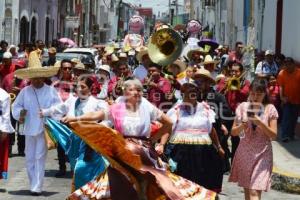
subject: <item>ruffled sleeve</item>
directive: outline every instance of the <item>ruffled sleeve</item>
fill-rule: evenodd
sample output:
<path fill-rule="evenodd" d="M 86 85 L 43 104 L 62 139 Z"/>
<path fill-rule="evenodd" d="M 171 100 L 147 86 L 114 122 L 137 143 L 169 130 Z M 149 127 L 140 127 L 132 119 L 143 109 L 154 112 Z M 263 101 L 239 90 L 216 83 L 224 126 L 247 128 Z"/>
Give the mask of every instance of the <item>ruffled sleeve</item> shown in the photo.
<path fill-rule="evenodd" d="M 268 107 L 267 115 L 268 117 L 268 121 L 272 120 L 276 119 L 274 120 L 278 119 L 279 116 L 277 110 L 273 104 L 269 104 Z"/>

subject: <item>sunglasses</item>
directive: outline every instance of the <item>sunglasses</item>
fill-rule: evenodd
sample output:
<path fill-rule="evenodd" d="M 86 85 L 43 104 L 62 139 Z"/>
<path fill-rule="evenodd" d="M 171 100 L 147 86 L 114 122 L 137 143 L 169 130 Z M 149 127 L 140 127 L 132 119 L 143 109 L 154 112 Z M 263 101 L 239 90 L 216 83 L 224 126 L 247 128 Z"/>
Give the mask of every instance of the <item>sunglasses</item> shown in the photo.
<path fill-rule="evenodd" d="M 63 67 L 63 69 L 62 67 L 63 71 L 67 71 L 67 70 L 71 71 L 72 69 L 72 67 Z"/>

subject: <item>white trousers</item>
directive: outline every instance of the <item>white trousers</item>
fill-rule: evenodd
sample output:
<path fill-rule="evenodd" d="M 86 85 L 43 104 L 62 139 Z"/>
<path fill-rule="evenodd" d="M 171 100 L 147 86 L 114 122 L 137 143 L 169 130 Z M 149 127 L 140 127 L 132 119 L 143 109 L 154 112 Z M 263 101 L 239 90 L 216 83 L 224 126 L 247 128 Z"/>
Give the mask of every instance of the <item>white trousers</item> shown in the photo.
<path fill-rule="evenodd" d="M 46 141 L 45 143 L 44 133 L 42 133 L 35 136 L 30 136 L 26 135 L 25 138 L 25 154 L 27 173 L 29 178 L 30 186 L 30 190 L 33 192 L 42 192 L 42 188 L 44 179 L 45 171 L 45 165 L 47 154 Z"/>

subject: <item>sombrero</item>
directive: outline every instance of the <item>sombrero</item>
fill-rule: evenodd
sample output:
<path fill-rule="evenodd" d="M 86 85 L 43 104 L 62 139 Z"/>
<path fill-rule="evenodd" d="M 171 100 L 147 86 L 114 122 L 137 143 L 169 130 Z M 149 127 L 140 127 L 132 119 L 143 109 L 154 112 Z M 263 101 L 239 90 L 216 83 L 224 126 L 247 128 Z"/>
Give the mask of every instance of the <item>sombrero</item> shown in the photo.
<path fill-rule="evenodd" d="M 187 55 L 188 59 L 191 60 L 192 60 L 192 54 L 197 52 L 201 54 L 199 55 L 201 55 L 205 56 L 206 54 L 206 53 L 203 48 L 200 47 L 200 48 L 193 49 L 188 52 Z"/>
<path fill-rule="evenodd" d="M 208 80 L 212 83 L 210 84 L 215 84 L 215 80 L 214 79 L 211 75 L 211 74 L 208 70 L 201 68 L 200 69 L 196 69 L 198 70 L 194 73 L 193 78 L 195 80 L 197 80 L 197 77 L 202 77 L 200 76 L 207 78 L 207 80 Z"/>
<path fill-rule="evenodd" d="M 170 68 L 174 65 L 178 66 L 180 70 L 180 72 L 186 71 L 185 70 L 187 67 L 187 65 L 182 61 L 178 59 L 171 64 L 167 66 L 167 70 L 169 70 L 169 68 Z"/>
<path fill-rule="evenodd" d="M 20 79 L 43 78 L 52 77 L 58 73 L 59 67 L 50 66 L 48 67 L 42 67 L 39 57 L 36 51 L 34 51 L 30 53 L 28 61 L 28 68 L 16 70 L 15 73 L 16 77 Z"/>
<path fill-rule="evenodd" d="M 142 61 L 143 56 L 148 54 L 148 48 L 143 46 L 143 47 L 138 48 L 135 50 L 139 52 L 138 53 L 136 56 L 136 57 L 139 62 L 143 62 Z"/>
<path fill-rule="evenodd" d="M 105 56 L 110 55 L 114 52 L 115 48 L 116 47 L 109 45 L 111 46 L 106 46 L 104 50 L 105 52 L 104 56 L 105 54 Z"/>
<path fill-rule="evenodd" d="M 203 62 L 201 63 L 202 65 L 211 64 L 217 64 L 221 61 L 217 60 L 214 60 L 211 55 L 206 55 Z"/>

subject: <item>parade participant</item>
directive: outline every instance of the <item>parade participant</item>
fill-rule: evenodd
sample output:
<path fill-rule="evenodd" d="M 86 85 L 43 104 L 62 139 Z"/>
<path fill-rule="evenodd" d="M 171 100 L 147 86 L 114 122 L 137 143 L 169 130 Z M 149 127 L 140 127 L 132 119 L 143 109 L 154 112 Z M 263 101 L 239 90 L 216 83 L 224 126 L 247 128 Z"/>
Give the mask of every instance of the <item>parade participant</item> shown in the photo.
<path fill-rule="evenodd" d="M 3 39 L 0 43 L 0 49 L 1 47 L 0 52 L 0 62 L 2 62 L 3 56 L 4 53 L 7 52 L 8 43 L 4 40 Z"/>
<path fill-rule="evenodd" d="M 61 100 L 55 88 L 44 84 L 45 77 L 50 77 L 56 74 L 58 69 L 53 67 L 43 68 L 41 64 L 37 53 L 35 52 L 30 54 L 28 68 L 16 70 L 15 74 L 18 78 L 25 79 L 30 79 L 31 85 L 22 89 L 14 102 L 12 106 L 12 111 L 13 117 L 21 123 L 24 123 L 24 129 L 23 133 L 25 136 L 25 154 L 26 166 L 30 184 L 30 190 L 32 195 L 37 196 L 41 195 L 45 171 L 45 166 L 47 151 L 47 146 L 45 141 L 43 120 L 39 116 L 39 110 L 51 107 L 51 106 L 61 102 Z"/>
<path fill-rule="evenodd" d="M 116 98 L 121 95 L 122 95 L 123 90 L 122 89 L 124 81 L 128 78 L 131 77 L 131 73 L 127 63 L 125 62 L 117 62 L 116 69 L 116 76 L 110 79 L 108 91 L 111 97 Z"/>
<path fill-rule="evenodd" d="M 19 55 L 18 57 L 17 47 L 14 45 L 10 45 L 9 50 L 8 48 L 8 53 L 9 51 L 12 55 L 12 59 L 18 59 Z"/>
<path fill-rule="evenodd" d="M 14 74 L 14 72 L 12 72 L 7 75 L 3 78 L 2 85 L 3 89 L 11 95 L 11 103 L 13 103 L 13 102 L 20 91 L 23 88 L 27 85 L 27 81 L 17 78 Z M 25 156 L 24 149 L 25 151 L 25 137 L 22 132 L 21 127 L 13 117 L 11 117 L 11 122 L 13 126 L 16 130 L 17 137 L 18 155 L 21 156 Z M 11 133 L 13 134 L 9 134 L 9 139 L 10 143 L 9 148 L 9 155 L 11 158 L 12 154 L 12 147 L 15 143 L 15 133 Z M 15 69 L 17 70 L 26 67 L 26 62 L 23 60 L 17 60 L 17 62 L 15 62 Z"/>
<path fill-rule="evenodd" d="M 38 54 L 40 61 L 42 61 L 42 57 L 44 53 L 45 44 L 44 43 L 42 40 L 37 40 L 35 43 L 35 48 L 37 48 L 33 51 L 36 52 Z"/>
<path fill-rule="evenodd" d="M 98 81 L 101 87 L 101 91 L 100 92 L 97 96 L 98 99 L 100 99 L 104 100 L 108 98 L 108 88 L 110 77 L 110 67 L 107 65 L 101 65 L 98 69 L 97 75 Z"/>
<path fill-rule="evenodd" d="M 167 95 L 171 93 L 171 85 L 169 81 L 168 80 L 161 76 L 161 66 L 157 64 L 153 63 L 151 63 L 148 68 L 148 76 L 144 81 L 144 89 L 146 90 L 146 94 L 147 98 L 152 104 L 161 109 L 162 109 L 162 106 L 166 106 L 165 103 L 169 102 L 167 98 L 166 99 Z"/>
<path fill-rule="evenodd" d="M 141 16 L 135 15 L 131 17 L 128 24 L 129 24 L 129 34 L 128 34 L 125 36 L 123 45 L 124 47 L 128 46 L 134 49 L 138 47 L 140 47 L 144 45 L 144 40 L 142 34 L 142 32 L 144 28 L 145 23 L 143 18 Z"/>
<path fill-rule="evenodd" d="M 271 76 L 269 78 L 267 92 L 268 90 L 268 96 L 270 103 L 274 105 L 279 114 L 278 122 L 279 121 L 280 123 L 281 115 L 281 108 L 280 91 L 280 87 L 276 78 L 277 77 Z"/>
<path fill-rule="evenodd" d="M 235 51 L 231 51 L 229 54 L 228 61 L 227 59 L 226 63 L 231 62 L 243 63 L 243 50 L 244 46 L 243 43 L 238 41 L 237 43 L 236 41 L 235 47 Z"/>
<path fill-rule="evenodd" d="M 231 67 L 230 68 L 230 77 L 226 79 L 226 78 L 220 81 L 219 88 L 219 92 L 225 95 L 227 101 L 230 108 L 232 112 L 232 116 L 236 115 L 235 114 L 235 111 L 238 105 L 243 102 L 247 100 L 249 93 L 250 82 L 243 77 L 242 76 L 244 72 L 244 69 L 242 64 L 238 63 L 233 63 Z M 240 138 L 233 135 L 231 137 L 232 148 L 231 153 L 231 160 L 232 162 L 237 147 L 238 147 L 239 142 Z M 225 125 L 229 132 L 230 132 L 232 126 L 233 120 L 226 120 L 226 121 Z M 231 81 L 235 79 L 238 79 L 239 85 L 233 85 L 235 81 Z"/>
<path fill-rule="evenodd" d="M 74 67 L 73 68 L 73 81 L 77 81 L 78 77 L 82 76 L 80 75 L 88 74 L 88 72 L 83 63 L 78 59 L 73 58 L 71 61 Z"/>
<path fill-rule="evenodd" d="M 95 184 L 89 183 L 71 195 L 70 199 L 74 199 L 82 197 L 91 198 L 91 196 L 105 196 L 105 198 L 122 199 L 124 194 L 129 199 L 135 200 L 140 199 L 148 199 L 167 198 L 172 200 L 183 199 L 187 198 L 187 190 L 189 198 L 196 199 L 208 198 L 210 194 L 212 199 L 215 194 L 210 193 L 206 190 L 187 180 L 176 176 L 166 171 L 164 164 L 158 161 L 158 156 L 150 143 L 156 141 L 163 136 L 158 145 L 162 148 L 165 144 L 167 137 L 166 133 L 170 133 L 172 125 L 171 120 L 161 111 L 144 98 L 142 96 L 143 87 L 141 83 L 138 79 L 126 80 L 124 86 L 124 95 L 115 103 L 106 114 L 104 111 L 93 112 L 77 117 L 67 117 L 62 120 L 65 122 L 70 122 L 79 120 L 86 121 L 102 120 L 107 116 L 113 122 L 115 129 L 126 139 L 126 149 L 119 153 L 119 150 L 124 143 L 122 141 L 114 151 L 118 152 L 119 158 L 126 154 L 127 158 L 131 158 L 132 153 L 136 154 L 136 159 L 141 159 L 140 163 L 135 161 L 129 162 L 129 167 L 123 164 L 124 169 L 114 170 L 111 168 L 108 169 L 108 173 L 103 174 L 99 177 L 106 177 L 105 179 L 99 178 L 95 180 Z M 150 137 L 150 131 L 151 121 L 156 120 L 160 121 L 162 126 L 154 137 Z M 141 187 L 136 188 L 132 182 L 132 177 L 136 177 Z M 110 144 L 118 141 L 116 134 L 112 134 L 108 140 L 114 137 Z M 182 189 L 180 181 L 183 181 L 186 189 Z M 83 131 L 78 126 L 76 132 Z M 87 189 L 89 191 L 91 186 L 92 193 L 87 193 Z M 101 190 L 95 189 L 99 185 Z M 118 162 L 123 163 L 121 158 Z M 113 166 L 119 165 L 114 162 Z M 126 173 L 127 169 L 132 172 Z M 94 144 L 92 148 L 97 148 Z M 89 133 L 95 133 L 95 130 Z M 93 137 L 98 138 L 95 134 Z M 195 188 L 198 188 L 196 193 Z"/>
<path fill-rule="evenodd" d="M 58 132 L 61 136 L 56 138 L 62 147 L 62 151 L 64 155 L 66 150 L 66 153 L 69 157 L 71 168 L 74 172 L 74 189 L 78 189 L 93 179 L 106 168 L 105 160 L 100 155 L 95 152 L 83 142 L 80 138 L 73 134 L 69 135 L 65 135 L 65 132 Z M 71 96 L 64 102 L 51 107 L 47 109 L 43 109 L 41 113 L 42 117 L 46 116 L 50 116 L 58 120 L 59 119 L 64 116 L 71 117 L 75 117 L 90 112 L 94 112 L 100 110 L 108 110 L 108 104 L 102 100 L 98 100 L 91 95 L 91 89 L 94 82 L 92 78 L 87 76 L 79 77 L 77 84 L 76 92 L 77 96 Z"/>
<path fill-rule="evenodd" d="M 223 151 L 224 149 L 224 158 L 222 161 L 222 166 L 218 166 L 221 168 L 222 172 L 226 173 L 230 171 L 230 163 L 229 161 L 230 153 L 227 140 L 229 136 L 228 134 L 228 130 L 225 125 L 227 117 L 231 117 L 231 111 L 226 100 L 225 96 L 214 90 L 213 85 L 215 84 L 215 80 L 212 77 L 209 71 L 201 68 L 194 72 L 193 79 L 198 86 L 198 102 L 205 102 L 209 104 L 211 109 L 215 112 L 216 116 L 215 121 L 213 124 L 214 129 L 215 129 L 217 134 Z"/>
<path fill-rule="evenodd" d="M 274 55 L 275 55 L 273 51 L 271 50 L 267 50 L 265 53 L 265 58 L 264 60 L 259 62 L 257 65 L 256 70 L 255 68 L 255 73 L 257 77 L 264 78 L 270 76 L 277 76 L 279 69 L 277 64 L 274 59 Z"/>
<path fill-rule="evenodd" d="M 15 66 L 12 62 L 12 54 L 10 52 L 6 52 L 3 54 L 2 63 L 1 65 L 0 63 L 0 77 L 1 83 L 5 76 L 6 76 L 11 73 L 15 71 Z"/>
<path fill-rule="evenodd" d="M 182 84 L 181 91 L 183 98 L 183 102 L 176 105 L 172 109 L 168 111 L 167 115 L 172 119 L 173 125 L 173 130 L 169 142 L 173 146 L 170 153 L 170 157 L 177 167 L 175 171 L 176 174 L 203 186 L 216 192 L 220 192 L 222 187 L 222 181 L 223 177 L 222 168 L 222 163 L 221 158 L 218 153 L 223 157 L 224 153 L 215 130 L 212 124 L 215 123 L 215 114 L 213 110 L 211 110 L 208 104 L 204 102 L 198 102 L 197 100 L 198 86 L 193 82 Z"/>
<path fill-rule="evenodd" d="M 147 47 L 141 47 L 136 49 L 137 53 L 136 58 L 140 64 L 139 65 L 139 66 L 134 69 L 133 74 L 133 75 L 141 81 L 145 81 L 144 80 L 147 76 L 148 73 L 147 68 L 148 68 L 150 63 L 151 63 L 151 59 L 149 58 L 148 51 Z"/>
<path fill-rule="evenodd" d="M 8 173 L 8 166 L 9 146 L 9 139 L 8 134 L 13 133 L 14 129 L 11 124 L 10 117 L 10 97 L 8 93 L 0 87 L 0 148 L 0 179 L 7 179 Z"/>
<path fill-rule="evenodd" d="M 192 19 L 187 24 L 186 30 L 188 35 L 187 44 L 184 48 L 181 55 L 183 56 L 181 57 L 188 57 L 188 52 L 190 52 L 192 50 L 199 48 L 198 44 L 202 31 L 202 25 L 198 20 Z"/>
<path fill-rule="evenodd" d="M 237 149 L 233 162 L 231 172 L 229 179 L 230 182 L 237 182 L 239 186 L 244 188 L 245 199 L 254 200 L 261 199 L 261 192 L 270 190 L 271 184 L 271 179 L 273 163 L 272 147 L 271 140 L 275 140 L 277 135 L 277 122 L 278 114 L 275 107 L 268 102 L 266 85 L 264 81 L 257 79 L 251 82 L 249 100 L 240 104 L 236 110 L 236 115 L 232 129 L 231 134 L 241 138 L 240 144 Z"/>
<path fill-rule="evenodd" d="M 199 66 L 201 62 L 202 63 L 206 54 L 203 49 L 204 48 L 198 48 L 190 50 L 187 54 L 187 58 L 188 57 L 190 63 L 189 64 L 193 66 L 195 65 Z"/>
<path fill-rule="evenodd" d="M 47 61 L 44 61 L 42 65 L 45 66 L 54 66 L 54 65 L 56 62 L 56 48 L 52 47 L 48 49 L 48 55 L 49 57 Z"/>
<path fill-rule="evenodd" d="M 283 68 L 278 75 L 277 80 L 280 87 L 280 98 L 283 105 L 282 108 L 282 117 L 281 124 L 282 142 L 289 142 L 290 140 L 294 140 L 295 134 L 295 130 L 299 113 L 300 97 L 300 93 L 297 91 L 300 91 L 300 87 L 299 83 L 300 79 L 300 69 L 296 65 L 292 58 L 286 58 L 284 63 Z"/>
<path fill-rule="evenodd" d="M 73 78 L 72 74 L 73 68 L 73 63 L 69 60 L 65 59 L 60 62 L 60 68 L 58 74 L 58 80 L 54 81 L 52 84 L 53 87 L 55 87 L 59 95 L 63 102 L 65 102 L 70 96 L 74 96 L 72 94 L 74 90 L 73 85 Z M 66 158 L 65 153 L 63 149 L 59 143 L 57 146 L 57 154 L 58 158 L 59 170 L 55 175 L 55 177 L 62 177 L 66 175 Z"/>

